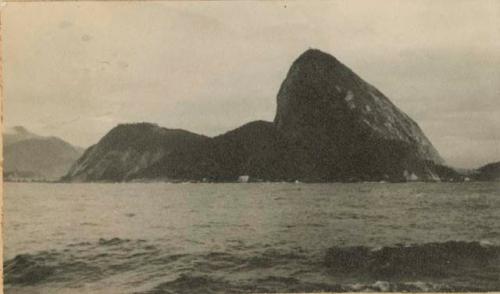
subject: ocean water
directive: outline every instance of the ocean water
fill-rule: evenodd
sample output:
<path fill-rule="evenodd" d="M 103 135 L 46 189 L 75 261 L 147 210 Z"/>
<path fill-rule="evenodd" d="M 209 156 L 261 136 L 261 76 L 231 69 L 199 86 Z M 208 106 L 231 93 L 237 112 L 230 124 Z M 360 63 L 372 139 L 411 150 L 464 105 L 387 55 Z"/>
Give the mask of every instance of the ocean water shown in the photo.
<path fill-rule="evenodd" d="M 500 184 L 496 183 L 320 184 L 171 184 L 164 183 L 74 184 L 6 183 L 4 200 L 4 265 L 6 293 L 220 293 L 358 291 L 485 291 L 500 290 Z"/>

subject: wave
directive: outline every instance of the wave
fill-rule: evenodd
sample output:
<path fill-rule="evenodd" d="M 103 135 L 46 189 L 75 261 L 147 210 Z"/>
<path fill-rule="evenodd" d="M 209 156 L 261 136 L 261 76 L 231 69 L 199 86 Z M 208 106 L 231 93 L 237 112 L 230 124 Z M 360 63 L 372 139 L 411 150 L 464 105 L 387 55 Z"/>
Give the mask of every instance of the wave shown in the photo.
<path fill-rule="evenodd" d="M 459 286 L 452 286 L 445 284 L 418 281 L 412 282 L 398 282 L 380 281 L 350 284 L 328 283 L 315 283 L 301 280 L 292 277 L 274 276 L 267 276 L 252 280 L 245 280 L 231 281 L 227 279 L 213 277 L 206 275 L 201 275 L 181 274 L 179 277 L 171 281 L 162 283 L 150 290 L 137 293 L 146 293 L 150 294 L 163 293 L 205 293 L 209 294 L 236 293 L 314 293 L 337 292 L 453 292 L 484 291 L 484 289 L 469 286 L 465 287 Z"/>
<path fill-rule="evenodd" d="M 84 276 L 89 280 L 97 280 L 101 273 L 98 268 L 87 262 L 61 258 L 61 254 L 57 253 L 42 252 L 34 255 L 28 254 L 17 255 L 14 259 L 8 260 L 4 263 L 4 284 L 33 285 L 45 282 L 56 282 L 66 280 L 68 276 L 73 277 L 79 275 Z"/>
<path fill-rule="evenodd" d="M 332 247 L 324 251 L 309 251 L 300 247 L 274 246 L 270 247 L 240 244 L 237 250 L 231 247 L 226 251 L 185 252 L 171 249 L 165 244 L 142 240 L 112 238 L 72 244 L 63 249 L 19 255 L 4 262 L 5 285 L 19 287 L 55 283 L 73 288 L 81 287 L 89 282 L 96 282 L 115 275 L 136 276 L 142 278 L 137 283 L 146 283 L 152 287 L 147 293 L 236 293 L 307 292 L 358 292 L 376 291 L 393 292 L 489 291 L 500 289 L 500 247 L 492 244 L 454 241 L 408 245 L 398 245 L 375 248 L 362 246 L 344 247 Z"/>
<path fill-rule="evenodd" d="M 441 243 L 429 243 L 410 245 L 400 245 L 377 248 L 371 248 L 362 246 L 348 247 L 333 247 L 326 252 L 325 265 L 333 272 L 367 274 L 375 278 L 390 278 L 421 277 L 442 278 L 457 275 L 463 275 L 464 271 L 479 270 L 484 273 L 489 267 L 498 275 L 498 268 L 500 253 L 500 247 L 476 242 L 450 241 Z"/>
<path fill-rule="evenodd" d="M 62 282 L 74 280 L 79 281 L 95 281 L 100 279 L 105 275 L 111 273 L 115 266 L 117 272 L 119 269 L 114 262 L 125 261 L 131 257 L 138 256 L 137 251 L 149 250 L 147 246 L 137 246 L 143 244 L 145 240 L 138 240 L 134 241 L 126 239 L 113 238 L 111 239 L 100 239 L 95 243 L 87 242 L 74 243 L 67 245 L 66 249 L 60 250 L 41 251 L 31 254 L 21 254 L 4 262 L 4 283 L 11 285 L 34 285 L 42 283 L 57 282 Z M 117 251 L 109 250 L 117 248 L 121 251 Z M 139 250 L 129 250 L 135 248 Z"/>
<path fill-rule="evenodd" d="M 338 285 L 318 284 L 303 282 L 295 278 L 275 276 L 269 276 L 252 280 L 247 280 L 231 281 L 221 278 L 216 278 L 205 275 L 201 276 L 186 274 L 181 274 L 178 278 L 169 282 L 162 283 L 152 289 L 144 293 L 150 294 L 155 293 L 252 293 L 301 292 L 340 292 L 348 289 Z"/>

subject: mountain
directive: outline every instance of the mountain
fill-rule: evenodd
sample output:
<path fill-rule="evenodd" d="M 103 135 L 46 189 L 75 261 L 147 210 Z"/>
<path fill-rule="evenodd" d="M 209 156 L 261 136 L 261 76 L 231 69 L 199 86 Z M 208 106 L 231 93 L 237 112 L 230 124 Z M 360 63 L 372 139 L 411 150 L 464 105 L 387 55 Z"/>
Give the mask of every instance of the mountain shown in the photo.
<path fill-rule="evenodd" d="M 493 163 L 487 164 L 477 169 L 472 177 L 473 179 L 481 181 L 500 181 L 500 162 L 497 162 Z"/>
<path fill-rule="evenodd" d="M 444 165 L 444 161 L 416 123 L 397 107 L 381 92 L 363 80 L 334 57 L 319 50 L 309 49 L 295 60 L 281 86 L 277 96 L 277 110 L 274 122 L 254 121 L 221 135 L 210 138 L 179 130 L 170 130 L 147 124 L 121 125 L 112 130 L 97 144 L 86 151 L 64 179 L 70 181 L 123 181 L 138 179 L 148 180 L 152 179 L 210 181 L 237 181 L 242 175 L 244 180 L 324 182 L 333 181 L 382 181 L 439 180 L 440 175 L 446 179 L 455 177 L 459 174 Z"/>
<path fill-rule="evenodd" d="M 90 181 L 121 181 L 131 179 L 134 174 L 143 169 L 154 164 L 174 150 L 179 149 L 189 148 L 194 145 L 202 144 L 208 140 L 207 137 L 195 134 L 182 130 L 162 128 L 154 124 L 146 123 L 138 123 L 136 124 L 125 124 L 119 125 L 106 134 L 98 143 L 88 148 L 83 155 L 70 169 L 64 180 L 79 181 L 83 182 Z"/>
<path fill-rule="evenodd" d="M 33 133 L 32 133 L 22 126 L 14 126 L 14 127 L 6 129 L 3 135 L 3 145 L 6 146 L 23 140 L 36 138 L 40 138 L 42 137 L 37 135 Z"/>
<path fill-rule="evenodd" d="M 279 167 L 281 154 L 279 136 L 272 122 L 254 121 L 222 135 L 215 137 L 200 145 L 194 145 L 189 148 L 182 148 L 176 150 L 153 165 L 145 168 L 136 174 L 135 178 L 160 178 L 186 180 L 234 181 L 241 175 L 251 175 L 255 178 L 262 179 L 279 179 L 283 173 L 272 166 Z"/>
<path fill-rule="evenodd" d="M 282 84 L 277 97 L 277 112 L 274 122 L 278 130 L 287 140 L 287 146 L 291 146 L 288 159 L 298 168 L 293 170 L 295 178 L 302 178 L 314 181 L 346 180 L 403 179 L 404 174 L 415 175 L 419 178 L 430 180 L 436 177 L 431 168 L 432 163 L 443 164 L 443 160 L 415 122 L 390 102 L 386 96 L 374 87 L 363 80 L 335 58 L 319 50 L 310 49 L 301 55 L 292 65 L 285 80 Z"/>
<path fill-rule="evenodd" d="M 82 149 L 74 146 L 56 137 L 45 137 L 34 134 L 30 132 L 23 127 L 18 126 L 11 129 L 6 130 L 3 138 L 4 150 L 4 178 L 7 180 L 25 180 L 29 179 L 46 180 L 55 180 L 66 174 L 70 166 L 79 158 L 82 153 Z"/>

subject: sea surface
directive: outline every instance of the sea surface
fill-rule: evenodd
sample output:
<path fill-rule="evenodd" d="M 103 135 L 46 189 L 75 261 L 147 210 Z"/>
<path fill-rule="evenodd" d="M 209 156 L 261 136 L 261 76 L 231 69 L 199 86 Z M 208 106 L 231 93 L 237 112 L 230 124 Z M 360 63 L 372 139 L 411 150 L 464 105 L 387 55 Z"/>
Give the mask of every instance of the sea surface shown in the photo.
<path fill-rule="evenodd" d="M 71 184 L 6 183 L 4 200 L 4 265 L 6 293 L 220 293 L 358 291 L 485 291 L 500 290 L 500 183 L 425 183 L 392 184 L 372 183 L 342 184 L 171 184 L 165 183 Z"/>

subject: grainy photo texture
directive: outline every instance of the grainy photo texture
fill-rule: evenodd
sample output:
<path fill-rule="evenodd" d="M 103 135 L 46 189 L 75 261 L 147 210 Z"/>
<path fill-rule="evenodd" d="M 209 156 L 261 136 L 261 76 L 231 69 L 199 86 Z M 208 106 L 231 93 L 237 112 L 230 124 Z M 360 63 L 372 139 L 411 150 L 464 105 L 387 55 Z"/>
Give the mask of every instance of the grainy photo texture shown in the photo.
<path fill-rule="evenodd" d="M 1 11 L 3 86 L 3 264 L 5 293 L 266 293 L 369 292 L 449 292 L 500 291 L 500 1 L 452 1 L 362 0 L 358 1 L 238 1 L 6 2 Z"/>

